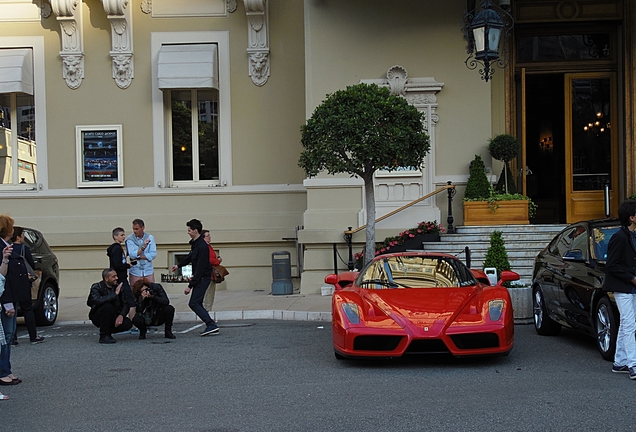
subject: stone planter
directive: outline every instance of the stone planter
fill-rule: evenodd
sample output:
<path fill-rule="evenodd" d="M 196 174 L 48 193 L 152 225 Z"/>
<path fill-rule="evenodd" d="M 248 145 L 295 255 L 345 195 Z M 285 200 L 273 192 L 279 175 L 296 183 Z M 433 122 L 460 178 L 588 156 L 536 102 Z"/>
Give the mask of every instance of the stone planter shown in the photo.
<path fill-rule="evenodd" d="M 514 311 L 514 319 L 515 323 L 524 324 L 532 323 L 533 317 L 532 288 L 530 287 L 514 287 L 512 288 L 508 288 L 510 295 Z"/>
<path fill-rule="evenodd" d="M 464 208 L 464 225 L 469 226 L 495 225 L 518 224 L 529 224 L 529 215 L 528 211 L 529 201 L 525 200 L 511 200 L 509 201 L 496 201 L 494 211 L 489 205 L 488 201 L 467 201 L 463 202 Z"/>

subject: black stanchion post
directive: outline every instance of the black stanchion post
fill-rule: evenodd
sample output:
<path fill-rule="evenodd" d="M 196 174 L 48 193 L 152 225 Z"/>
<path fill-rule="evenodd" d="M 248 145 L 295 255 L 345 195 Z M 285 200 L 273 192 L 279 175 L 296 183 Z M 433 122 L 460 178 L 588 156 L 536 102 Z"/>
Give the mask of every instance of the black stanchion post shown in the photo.
<path fill-rule="evenodd" d="M 448 206 L 447 229 L 447 233 L 452 234 L 456 233 L 453 224 L 454 221 L 452 209 L 452 201 L 454 196 L 456 192 L 455 188 L 450 188 L 447 190 L 448 194 Z M 452 183 L 451 181 L 446 182 L 449 186 L 453 184 Z"/>
<path fill-rule="evenodd" d="M 354 269 L 354 265 L 352 247 L 352 227 L 348 227 L 348 231 L 345 232 L 345 239 L 348 245 L 348 250 L 349 254 L 348 259 L 348 268 L 350 272 Z"/>
<path fill-rule="evenodd" d="M 467 245 L 465 248 L 466 264 L 467 268 L 471 268 L 471 252 L 469 247 Z"/>

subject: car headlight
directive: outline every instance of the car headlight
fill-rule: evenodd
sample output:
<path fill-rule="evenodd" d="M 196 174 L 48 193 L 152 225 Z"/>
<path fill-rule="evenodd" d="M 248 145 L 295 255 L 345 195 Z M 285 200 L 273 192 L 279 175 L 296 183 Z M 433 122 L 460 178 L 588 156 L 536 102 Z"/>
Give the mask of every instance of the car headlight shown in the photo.
<path fill-rule="evenodd" d="M 490 300 L 488 303 L 488 309 L 491 322 L 492 321 L 498 321 L 501 317 L 503 310 L 504 304 L 504 300 Z"/>
<path fill-rule="evenodd" d="M 360 324 L 359 310 L 358 305 L 354 303 L 343 303 L 341 306 L 343 311 L 350 323 L 355 324 Z"/>

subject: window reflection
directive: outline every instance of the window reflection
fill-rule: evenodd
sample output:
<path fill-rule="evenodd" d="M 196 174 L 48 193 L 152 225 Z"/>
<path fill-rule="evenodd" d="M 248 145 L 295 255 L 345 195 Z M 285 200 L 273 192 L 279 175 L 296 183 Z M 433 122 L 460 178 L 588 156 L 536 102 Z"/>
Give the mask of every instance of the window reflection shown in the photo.
<path fill-rule="evenodd" d="M 35 104 L 33 96 L 21 93 L 13 94 L 0 94 L 0 174 L 1 184 L 32 184 L 37 181 L 36 156 Z M 13 173 L 13 169 L 17 167 L 17 177 Z M 17 161 L 12 160 L 17 154 Z"/>

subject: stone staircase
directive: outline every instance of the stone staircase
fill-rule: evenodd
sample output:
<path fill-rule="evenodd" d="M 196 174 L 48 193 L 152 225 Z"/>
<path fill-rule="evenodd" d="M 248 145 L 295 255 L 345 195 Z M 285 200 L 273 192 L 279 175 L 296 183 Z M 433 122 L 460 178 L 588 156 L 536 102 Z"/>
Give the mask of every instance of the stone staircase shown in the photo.
<path fill-rule="evenodd" d="M 490 244 L 490 234 L 496 230 L 501 231 L 512 270 L 520 274 L 520 282 L 530 285 L 532 278 L 534 260 L 536 256 L 566 225 L 500 225 L 498 226 L 462 226 L 456 227 L 456 234 L 441 234 L 441 242 L 426 242 L 422 244 L 424 250 L 450 253 L 459 257 L 462 261 L 466 262 L 466 258 L 464 253 L 465 247 L 469 247 L 471 254 L 471 267 L 482 269 L 484 258 Z"/>

